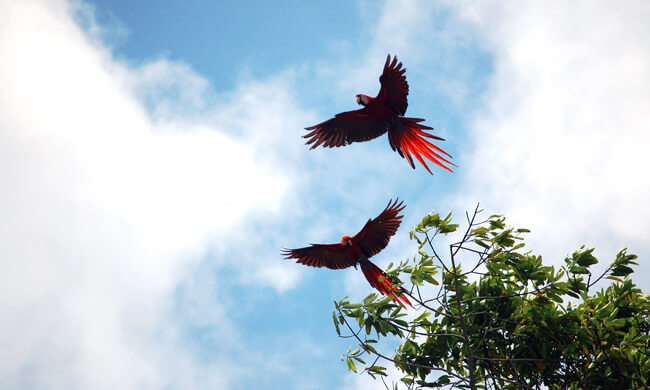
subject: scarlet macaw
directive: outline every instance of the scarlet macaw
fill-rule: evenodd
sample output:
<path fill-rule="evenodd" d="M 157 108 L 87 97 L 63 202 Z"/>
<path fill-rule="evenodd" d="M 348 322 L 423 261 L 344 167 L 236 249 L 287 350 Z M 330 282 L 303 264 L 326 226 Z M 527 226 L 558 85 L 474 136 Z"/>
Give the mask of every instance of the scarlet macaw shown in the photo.
<path fill-rule="evenodd" d="M 456 166 L 443 156 L 452 157 L 447 153 L 424 138 L 426 137 L 438 140 L 445 139 L 428 133 L 424 130 L 434 129 L 419 123 L 425 119 L 404 117 L 408 105 L 407 98 L 409 87 L 404 74 L 406 70 L 395 56 L 391 59 L 390 53 L 385 63 L 383 72 L 379 79 L 381 86 L 378 95 L 374 98 L 361 94 L 356 95 L 356 102 L 364 107 L 358 110 L 339 113 L 334 118 L 307 128 L 310 132 L 302 138 L 308 138 L 307 145 L 312 144 L 311 150 L 321 145 L 325 147 L 340 147 L 356 142 L 361 142 L 373 139 L 387 132 L 390 145 L 393 150 L 398 152 L 401 157 L 406 158 L 411 166 L 415 168 L 411 154 L 432 174 L 422 156 L 446 170 L 452 172 L 446 164 Z"/>
<path fill-rule="evenodd" d="M 368 259 L 378 253 L 386 247 L 391 237 L 395 234 L 401 223 L 402 215 L 397 214 L 405 208 L 402 202 L 390 201 L 384 211 L 374 219 L 369 219 L 363 228 L 353 237 L 343 236 L 340 243 L 328 244 L 311 244 L 307 247 L 296 249 L 286 249 L 281 252 L 288 259 L 298 259 L 297 263 L 315 267 L 326 267 L 332 269 L 340 269 L 360 265 L 362 271 L 370 285 L 385 295 L 390 295 L 404 307 L 404 302 L 412 306 L 404 294 L 396 294 L 395 291 L 401 292 L 402 288 L 392 285 L 390 277 Z"/>

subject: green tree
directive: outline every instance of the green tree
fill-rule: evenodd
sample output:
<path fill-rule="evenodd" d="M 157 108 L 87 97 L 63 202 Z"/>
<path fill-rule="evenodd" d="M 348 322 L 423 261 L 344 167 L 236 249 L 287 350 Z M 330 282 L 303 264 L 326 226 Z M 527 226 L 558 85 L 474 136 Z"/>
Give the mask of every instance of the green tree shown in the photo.
<path fill-rule="evenodd" d="M 355 338 L 359 348 L 341 355 L 349 369 L 356 372 L 360 367 L 375 379 L 380 378 L 386 386 L 386 364 L 393 364 L 405 375 L 393 385 L 408 388 L 533 389 L 628 389 L 647 388 L 650 377 L 649 334 L 650 299 L 637 288 L 630 278 L 637 257 L 622 250 L 600 275 L 592 274 L 592 266 L 598 263 L 592 249 L 580 248 L 567 258 L 559 269 L 543 264 L 541 256 L 525 251 L 522 235 L 529 230 L 507 227 L 504 216 L 495 215 L 477 222 L 480 212 L 477 208 L 467 219 L 467 229 L 461 233 L 449 214 L 443 217 L 436 213 L 427 214 L 410 232 L 411 239 L 417 242 L 417 256 L 395 266 L 390 265 L 386 272 L 399 284 L 399 276 L 408 277 L 410 288 L 405 290 L 418 310 L 404 310 L 390 298 L 371 293 L 360 303 L 351 303 L 345 298 L 335 303 L 334 322 L 338 336 Z M 437 237 L 451 234 L 462 235 L 459 241 L 449 245 L 449 252 L 444 255 L 437 250 Z M 594 285 L 599 282 L 609 285 L 596 291 Z M 466 267 L 461 268 L 461 257 Z"/>

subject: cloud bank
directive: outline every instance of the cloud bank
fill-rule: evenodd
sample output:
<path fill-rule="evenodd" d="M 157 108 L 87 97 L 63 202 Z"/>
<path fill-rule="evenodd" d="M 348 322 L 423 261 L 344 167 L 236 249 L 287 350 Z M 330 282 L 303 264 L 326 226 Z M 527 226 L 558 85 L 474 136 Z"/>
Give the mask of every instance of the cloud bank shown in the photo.
<path fill-rule="evenodd" d="M 607 263 L 618 249 L 628 245 L 632 252 L 650 255 L 648 243 L 650 210 L 649 156 L 644 150 L 650 142 L 650 112 L 647 108 L 650 96 L 650 26 L 645 22 L 650 15 L 648 3 L 630 1 L 613 7 L 609 2 L 582 2 L 543 4 L 528 2 L 513 4 L 508 3 L 460 4 L 454 6 L 462 18 L 469 23 L 494 55 L 495 70 L 483 100 L 484 104 L 471 119 L 471 144 L 465 152 L 471 159 L 466 167 L 461 202 L 479 200 L 492 212 L 506 212 L 512 223 L 531 227 L 534 247 L 556 262 L 582 244 L 596 247 Z M 648 274 L 650 268 L 641 266 L 642 273 Z"/>
<path fill-rule="evenodd" d="M 75 23 L 75 18 L 84 17 L 83 7 L 62 2 L 17 1 L 3 3 L 0 18 L 0 148 L 0 296 L 0 344 L 0 388 L 125 388 L 228 388 L 233 364 L 220 358 L 204 363 L 186 348 L 172 314 L 175 290 L 191 274 L 208 248 L 219 251 L 231 237 L 233 228 L 251 213 L 276 213 L 291 184 L 291 171 L 281 164 L 277 154 L 265 152 L 260 141 L 243 138 L 263 120 L 296 128 L 304 116 L 280 82 L 242 86 L 243 94 L 231 97 L 217 106 L 206 97 L 207 82 L 185 65 L 161 59 L 136 67 L 120 62 Z M 265 109 L 244 108 L 247 98 L 258 95 L 275 97 Z M 283 289 L 295 282 L 287 272 L 264 282 Z M 237 121 L 220 121 L 216 113 L 237 110 Z M 220 318 L 220 330 L 229 330 L 229 318 Z M 220 307 L 211 302 L 210 308 L 218 312 Z"/>

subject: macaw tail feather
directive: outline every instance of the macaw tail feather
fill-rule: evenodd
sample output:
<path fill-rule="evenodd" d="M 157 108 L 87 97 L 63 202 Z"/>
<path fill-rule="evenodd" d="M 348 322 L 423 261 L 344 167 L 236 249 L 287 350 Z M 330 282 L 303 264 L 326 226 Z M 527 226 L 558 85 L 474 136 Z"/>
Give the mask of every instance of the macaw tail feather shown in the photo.
<path fill-rule="evenodd" d="M 423 165 L 428 172 L 432 173 L 422 156 L 451 173 L 453 171 L 446 165 L 457 166 L 442 155 L 444 155 L 451 159 L 451 155 L 446 152 L 426 139 L 445 140 L 442 138 L 428 133 L 423 130 L 431 130 L 434 128 L 418 123 L 424 121 L 424 119 L 404 117 L 398 117 L 399 122 L 394 121 L 388 133 L 389 142 L 392 149 L 398 152 L 401 157 L 406 158 L 410 165 L 415 168 L 412 155 Z"/>
<path fill-rule="evenodd" d="M 402 292 L 402 288 L 392 285 L 390 277 L 383 271 L 370 261 L 366 260 L 361 262 L 361 269 L 364 275 L 372 287 L 373 287 L 385 295 L 389 295 L 393 297 L 395 301 L 399 303 L 402 307 L 406 308 L 405 303 L 412 307 L 414 307 Z"/>

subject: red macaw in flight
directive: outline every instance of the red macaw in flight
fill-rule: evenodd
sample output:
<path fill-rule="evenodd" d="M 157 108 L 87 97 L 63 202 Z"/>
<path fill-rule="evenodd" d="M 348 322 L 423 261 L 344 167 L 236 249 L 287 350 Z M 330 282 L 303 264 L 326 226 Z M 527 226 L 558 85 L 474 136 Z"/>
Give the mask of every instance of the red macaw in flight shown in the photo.
<path fill-rule="evenodd" d="M 384 211 L 374 219 L 369 219 L 363 228 L 353 237 L 343 236 L 340 243 L 328 244 L 311 244 L 307 247 L 296 249 L 285 249 L 282 253 L 286 259 L 298 259 L 297 263 L 303 264 L 314 267 L 326 267 L 332 269 L 340 269 L 360 265 L 363 273 L 370 285 L 385 295 L 390 295 L 405 308 L 404 303 L 411 305 L 400 287 L 394 286 L 391 282 L 391 278 L 382 270 L 368 260 L 386 247 L 391 237 L 395 234 L 401 223 L 402 215 L 397 214 L 405 208 L 402 202 L 394 201 L 390 201 Z"/>
<path fill-rule="evenodd" d="M 437 146 L 428 141 L 425 137 L 438 140 L 445 140 L 442 138 L 423 131 L 434 129 L 420 123 L 425 119 L 404 117 L 408 105 L 407 98 L 409 87 L 404 74 L 406 70 L 395 56 L 391 59 L 390 53 L 385 63 L 383 72 L 379 79 L 381 87 L 377 96 L 373 98 L 362 94 L 356 94 L 356 102 L 364 107 L 358 110 L 339 113 L 334 118 L 307 128 L 310 132 L 303 137 L 308 138 L 307 145 L 312 144 L 311 150 L 321 145 L 325 147 L 340 147 L 356 142 L 361 142 L 370 140 L 380 136 L 387 132 L 390 145 L 393 150 L 398 152 L 400 156 L 407 159 L 412 168 L 415 168 L 411 154 L 423 165 L 428 172 L 432 173 L 422 156 L 446 170 L 452 172 L 448 165 L 456 166 L 446 158 L 452 158 L 449 154 Z"/>

